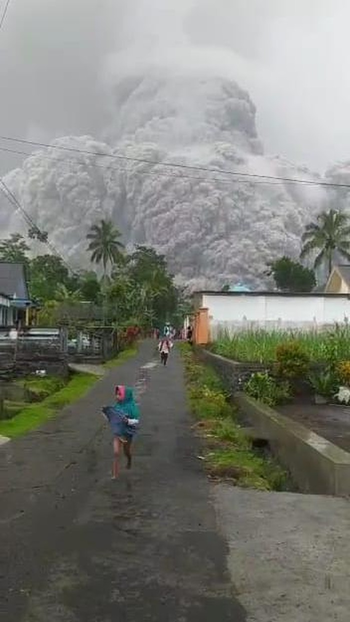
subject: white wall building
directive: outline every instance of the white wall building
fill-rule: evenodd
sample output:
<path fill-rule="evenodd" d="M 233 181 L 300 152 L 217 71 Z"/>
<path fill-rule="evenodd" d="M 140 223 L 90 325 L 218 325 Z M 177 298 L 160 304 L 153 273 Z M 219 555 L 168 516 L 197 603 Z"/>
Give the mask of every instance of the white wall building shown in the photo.
<path fill-rule="evenodd" d="M 292 294 L 276 292 L 252 292 L 248 293 L 234 292 L 217 292 L 205 291 L 195 294 L 195 308 L 208 308 L 210 336 L 213 340 L 221 328 L 229 331 L 246 330 L 250 328 L 277 329 L 299 329 L 310 330 L 330 326 L 336 323 L 350 322 L 350 296 L 346 294 Z"/>

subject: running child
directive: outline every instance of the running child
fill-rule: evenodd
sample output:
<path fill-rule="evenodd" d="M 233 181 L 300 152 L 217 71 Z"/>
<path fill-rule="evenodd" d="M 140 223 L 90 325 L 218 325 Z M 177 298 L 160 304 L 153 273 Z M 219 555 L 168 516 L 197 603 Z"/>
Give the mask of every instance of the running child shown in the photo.
<path fill-rule="evenodd" d="M 119 458 L 122 446 L 127 460 L 127 469 L 130 469 L 132 465 L 132 452 L 131 454 L 132 441 L 138 430 L 140 413 L 134 398 L 134 393 L 132 388 L 119 385 L 115 388 L 116 401 L 113 406 L 103 407 L 102 412 L 109 423 L 114 437 L 113 446 L 114 456 L 112 474 L 112 479 L 117 479 L 119 472 Z"/>

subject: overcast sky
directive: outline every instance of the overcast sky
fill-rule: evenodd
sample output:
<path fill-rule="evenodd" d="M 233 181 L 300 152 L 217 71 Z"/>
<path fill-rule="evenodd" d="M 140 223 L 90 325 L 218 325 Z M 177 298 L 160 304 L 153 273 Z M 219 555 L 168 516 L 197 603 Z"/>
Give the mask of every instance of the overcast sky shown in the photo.
<path fill-rule="evenodd" d="M 267 152 L 284 156 L 322 171 L 328 165 L 342 159 L 350 159 L 350 82 L 348 66 L 350 55 L 350 0 L 12 0 L 0 37 L 0 133 L 47 140 L 60 135 L 89 133 L 98 137 L 107 125 L 112 102 L 110 85 L 118 74 L 133 66 L 157 58 L 170 58 L 169 71 L 173 71 L 178 58 L 180 67 L 189 58 L 195 65 L 204 65 L 209 73 L 227 75 L 235 79 L 248 90 L 257 107 L 259 132 Z M 15 166 L 18 160 L 0 152 L 0 168 Z M 0 0 L 0 8 L 6 3 Z"/>

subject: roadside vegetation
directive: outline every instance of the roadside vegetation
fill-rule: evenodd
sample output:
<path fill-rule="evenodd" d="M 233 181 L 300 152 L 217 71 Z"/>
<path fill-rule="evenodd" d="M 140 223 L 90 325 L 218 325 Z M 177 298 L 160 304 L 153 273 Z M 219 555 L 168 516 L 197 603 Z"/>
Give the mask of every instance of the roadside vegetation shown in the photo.
<path fill-rule="evenodd" d="M 0 419 L 0 435 L 14 438 L 25 434 L 33 430 L 55 415 L 59 411 L 66 406 L 73 403 L 85 395 L 98 379 L 98 377 L 92 374 L 73 373 L 67 383 L 59 379 L 55 378 L 29 379 L 20 382 L 33 394 L 33 399 L 32 403 L 17 403 L 11 402 L 12 406 L 12 411 L 7 411 L 7 419 Z"/>
<path fill-rule="evenodd" d="M 112 369 L 120 365 L 121 365 L 128 360 L 136 355 L 138 351 L 137 345 L 134 345 L 134 346 L 126 348 L 126 349 L 122 351 L 114 358 L 106 362 L 103 366 L 106 369 Z"/>
<path fill-rule="evenodd" d="M 211 351 L 227 358 L 241 362 L 258 362 L 264 364 L 276 362 L 277 348 L 288 341 L 299 345 L 311 360 L 315 362 L 326 362 L 329 357 L 329 351 L 332 350 L 339 361 L 350 359 L 350 325 L 337 325 L 330 330 L 316 331 L 299 331 L 265 330 L 261 329 L 240 331 L 232 334 L 222 331 L 217 340 L 210 347 Z"/>
<path fill-rule="evenodd" d="M 121 240 L 121 234 L 114 222 L 107 220 L 101 220 L 92 225 L 86 237 L 86 249 L 90 256 L 91 265 L 88 269 L 77 271 L 73 274 L 62 257 L 54 254 L 40 253 L 40 247 L 44 249 L 48 238 L 47 233 L 31 228 L 26 237 L 16 233 L 0 240 L 0 261 L 21 263 L 25 265 L 31 298 L 39 304 L 40 308 L 37 318 L 38 325 L 43 327 L 64 325 L 69 327 L 70 337 L 74 339 L 76 330 L 80 328 L 96 328 L 107 325 L 115 328 L 123 338 L 128 328 L 135 327 L 146 332 L 157 326 L 161 328 L 167 320 L 175 326 L 179 325 L 190 306 L 184 295 L 183 291 L 176 286 L 173 275 L 169 271 L 165 257 L 151 248 L 137 245 L 132 253 L 127 252 Z M 31 257 L 34 243 L 35 257 Z"/>
<path fill-rule="evenodd" d="M 254 331 L 242 331 L 232 335 L 224 334 L 210 347 L 211 351 L 238 362 L 262 364 L 262 370 L 254 372 L 243 387 L 247 394 L 271 407 L 298 398 L 310 403 L 311 395 L 317 403 L 337 403 L 350 404 L 350 326 L 335 325 L 332 329 L 318 332 Z"/>
<path fill-rule="evenodd" d="M 182 343 L 180 347 L 185 366 L 186 381 L 188 398 L 191 410 L 196 420 L 194 428 L 203 442 L 203 453 L 202 458 L 208 475 L 214 479 L 229 481 L 238 486 L 263 490 L 283 490 L 287 488 L 288 480 L 286 473 L 272 457 L 254 449 L 252 440 L 244 431 L 238 423 L 237 412 L 231 403 L 217 374 L 208 366 L 201 364 L 196 360 L 191 347 Z"/>

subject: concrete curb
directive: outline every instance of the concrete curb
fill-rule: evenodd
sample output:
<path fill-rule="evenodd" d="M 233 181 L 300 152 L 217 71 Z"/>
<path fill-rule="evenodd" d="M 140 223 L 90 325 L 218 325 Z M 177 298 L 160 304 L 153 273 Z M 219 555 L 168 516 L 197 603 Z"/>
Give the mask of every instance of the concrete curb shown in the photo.
<path fill-rule="evenodd" d="M 1 447 L 5 445 L 9 442 L 10 442 L 11 439 L 9 437 L 1 436 L 0 434 L 0 447 Z"/>
<path fill-rule="evenodd" d="M 235 394 L 234 400 L 248 419 L 257 434 L 269 441 L 273 452 L 290 472 L 295 482 L 303 492 L 341 496 L 350 496 L 350 454 L 297 422 L 242 393 Z"/>

